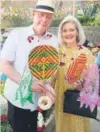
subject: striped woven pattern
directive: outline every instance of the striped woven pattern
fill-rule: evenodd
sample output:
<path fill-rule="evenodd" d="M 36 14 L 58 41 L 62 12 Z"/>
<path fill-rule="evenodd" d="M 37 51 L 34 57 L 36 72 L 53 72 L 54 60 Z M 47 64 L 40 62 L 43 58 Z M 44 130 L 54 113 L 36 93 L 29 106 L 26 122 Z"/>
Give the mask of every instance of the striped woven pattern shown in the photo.
<path fill-rule="evenodd" d="M 84 54 L 80 54 L 80 56 L 78 58 L 74 59 L 72 63 L 69 67 L 66 74 L 66 78 L 69 83 L 73 83 L 77 81 L 78 80 L 79 80 L 81 74 L 85 68 L 87 60 L 86 55 Z"/>
<path fill-rule="evenodd" d="M 33 49 L 29 55 L 28 63 L 30 71 L 31 71 L 32 75 L 36 77 L 38 79 L 43 79 L 41 80 L 48 79 L 50 77 L 51 77 L 52 74 L 55 73 L 59 64 L 59 60 L 58 53 L 54 47 L 45 45 L 41 45 L 43 46 L 38 46 Z"/>

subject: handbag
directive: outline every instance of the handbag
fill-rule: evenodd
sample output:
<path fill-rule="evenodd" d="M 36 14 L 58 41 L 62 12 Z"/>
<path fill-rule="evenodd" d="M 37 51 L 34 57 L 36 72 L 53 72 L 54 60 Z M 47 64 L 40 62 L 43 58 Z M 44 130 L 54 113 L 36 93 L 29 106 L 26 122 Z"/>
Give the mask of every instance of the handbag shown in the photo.
<path fill-rule="evenodd" d="M 89 107 L 84 107 L 86 106 L 80 107 L 80 102 L 76 100 L 79 98 L 79 92 L 81 91 L 75 90 L 68 90 L 64 93 L 64 97 L 63 112 L 65 113 L 74 114 L 74 115 L 86 117 L 96 119 L 94 120 L 100 121 L 100 119 L 97 118 L 97 105 L 91 113 L 91 111 Z"/>

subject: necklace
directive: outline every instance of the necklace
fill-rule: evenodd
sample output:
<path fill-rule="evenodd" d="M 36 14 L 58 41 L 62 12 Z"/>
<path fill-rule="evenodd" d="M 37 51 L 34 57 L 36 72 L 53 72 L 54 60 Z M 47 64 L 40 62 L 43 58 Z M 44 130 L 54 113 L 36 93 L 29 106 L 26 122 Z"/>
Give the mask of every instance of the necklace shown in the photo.
<path fill-rule="evenodd" d="M 63 49 L 63 46 L 60 50 L 60 57 L 62 58 L 60 58 L 62 66 L 63 65 L 65 64 L 69 65 L 69 62 L 75 60 L 82 52 L 83 47 L 80 45 L 78 45 L 78 46 L 74 48 L 68 47 L 64 47 Z"/>

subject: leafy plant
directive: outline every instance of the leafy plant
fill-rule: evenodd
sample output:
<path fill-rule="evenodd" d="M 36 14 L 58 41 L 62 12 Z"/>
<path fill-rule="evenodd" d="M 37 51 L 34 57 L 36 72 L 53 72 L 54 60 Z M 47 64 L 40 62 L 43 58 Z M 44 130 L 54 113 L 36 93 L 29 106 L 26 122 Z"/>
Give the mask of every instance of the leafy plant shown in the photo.
<path fill-rule="evenodd" d="M 62 19 L 53 19 L 53 21 L 51 27 L 58 27 Z"/>
<path fill-rule="evenodd" d="M 77 17 L 80 21 L 82 25 L 86 25 L 89 26 L 90 25 L 91 26 L 96 25 L 100 25 L 100 13 L 99 12 L 100 8 L 100 4 L 98 3 L 93 3 L 91 4 L 87 4 L 86 7 L 82 8 L 83 10 L 83 14 L 77 14 Z"/>
<path fill-rule="evenodd" d="M 32 22 L 31 11 L 30 7 L 29 9 L 21 8 L 16 8 L 8 7 L 10 8 L 6 8 L 3 12 L 2 10 L 1 19 L 1 25 L 4 25 L 6 27 L 21 27 L 30 25 Z"/>
<path fill-rule="evenodd" d="M 1 88 L 0 92 L 2 96 L 4 92 L 4 89 L 5 81 L 1 81 L 0 84 L 0 90 Z"/>
<path fill-rule="evenodd" d="M 5 121 L 1 123 L 1 132 L 13 132 L 11 127 L 8 121 Z"/>

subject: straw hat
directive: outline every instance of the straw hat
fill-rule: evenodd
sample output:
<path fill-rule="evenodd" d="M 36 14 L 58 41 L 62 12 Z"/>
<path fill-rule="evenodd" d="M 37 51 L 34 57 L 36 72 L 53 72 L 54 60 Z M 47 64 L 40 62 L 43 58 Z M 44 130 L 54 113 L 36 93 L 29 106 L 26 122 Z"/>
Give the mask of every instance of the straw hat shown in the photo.
<path fill-rule="evenodd" d="M 37 11 L 45 12 L 50 13 L 54 13 L 55 4 L 55 0 L 38 0 L 36 6 L 34 10 Z"/>

